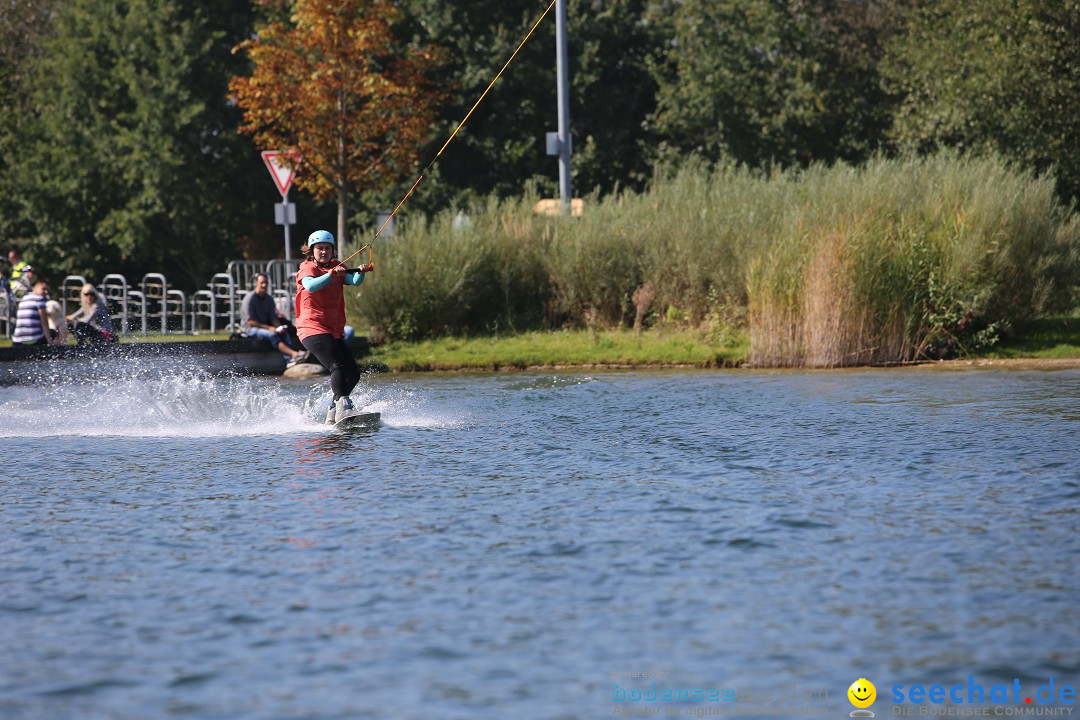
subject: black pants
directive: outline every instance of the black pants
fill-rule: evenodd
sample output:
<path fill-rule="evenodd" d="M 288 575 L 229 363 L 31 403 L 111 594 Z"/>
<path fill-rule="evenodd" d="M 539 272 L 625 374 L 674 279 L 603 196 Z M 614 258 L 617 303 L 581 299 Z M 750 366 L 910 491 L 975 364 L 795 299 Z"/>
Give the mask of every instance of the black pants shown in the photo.
<path fill-rule="evenodd" d="M 73 333 L 76 338 L 78 344 L 90 343 L 93 344 L 115 342 L 115 336 L 99 329 L 87 323 L 81 322 L 77 322 L 73 329 Z"/>
<path fill-rule="evenodd" d="M 294 325 L 287 319 L 279 315 L 276 321 L 279 325 L 281 324 L 285 325 L 287 329 L 283 335 L 286 342 L 292 349 L 299 349 L 304 347 L 299 339 L 297 331 Z"/>
<path fill-rule="evenodd" d="M 335 339 L 329 334 L 319 334 L 305 338 L 302 342 L 303 346 L 315 356 L 331 373 L 330 380 L 334 401 L 343 396 L 348 396 L 359 381 L 361 374 L 358 366 L 351 352 L 343 339 Z"/>

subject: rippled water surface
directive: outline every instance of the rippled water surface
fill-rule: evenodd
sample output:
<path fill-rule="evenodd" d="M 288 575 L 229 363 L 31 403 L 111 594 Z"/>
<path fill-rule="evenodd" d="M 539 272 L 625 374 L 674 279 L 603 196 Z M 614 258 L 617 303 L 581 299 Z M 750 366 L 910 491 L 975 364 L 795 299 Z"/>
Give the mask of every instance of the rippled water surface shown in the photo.
<path fill-rule="evenodd" d="M 829 718 L 848 716 L 847 686 L 862 676 L 878 684 L 877 716 L 890 715 L 890 686 L 960 682 L 1080 685 L 1080 371 L 888 371 L 818 373 L 652 372 L 369 377 L 355 397 L 384 416 L 379 429 L 335 434 L 318 424 L 327 398 L 325 380 L 180 377 L 0 388 L 4 464 L 0 472 L 0 718 L 602 718 L 661 705 L 614 701 L 629 688 L 824 688 Z M 707 707 L 694 702 L 670 705 L 682 714 Z"/>

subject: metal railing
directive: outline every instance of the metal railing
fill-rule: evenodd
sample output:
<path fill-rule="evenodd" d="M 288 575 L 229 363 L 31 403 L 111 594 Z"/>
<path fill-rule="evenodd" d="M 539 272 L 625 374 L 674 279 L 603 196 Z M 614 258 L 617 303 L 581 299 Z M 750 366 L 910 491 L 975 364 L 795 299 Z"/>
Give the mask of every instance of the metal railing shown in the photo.
<path fill-rule="evenodd" d="M 2 325 L 4 334 L 9 338 L 13 335 L 15 323 L 15 309 L 17 304 L 9 294 L 7 288 L 0 288 L 0 327 Z"/>
<path fill-rule="evenodd" d="M 275 292 L 281 291 L 289 295 L 288 309 L 279 308 L 285 315 L 294 320 L 292 301 L 296 293 L 296 286 L 295 277 L 300 265 L 301 260 L 286 260 L 277 259 L 266 262 L 265 272 L 268 276 L 271 290 Z"/>
<path fill-rule="evenodd" d="M 168 324 L 166 299 L 168 288 L 167 278 L 162 274 L 158 273 L 147 273 L 142 279 L 140 286 L 144 300 L 143 311 L 143 334 L 147 334 L 152 328 L 163 334 L 167 333 Z"/>
<path fill-rule="evenodd" d="M 210 279 L 209 290 L 213 299 L 214 316 L 212 322 L 213 332 L 217 331 L 218 319 L 228 318 L 227 323 L 222 324 L 225 331 L 237 331 L 240 304 L 236 297 L 237 293 L 235 283 L 232 276 L 227 273 L 217 273 Z"/>
<path fill-rule="evenodd" d="M 166 328 L 165 332 L 176 331 L 183 333 L 187 332 L 186 316 L 187 304 L 186 294 L 182 291 L 177 289 L 168 289 L 166 293 L 165 304 L 165 317 L 176 321 L 171 324 L 166 319 Z"/>
<path fill-rule="evenodd" d="M 130 297 L 128 284 L 125 277 L 119 274 L 109 274 L 103 277 L 98 289 L 103 298 L 115 332 L 119 334 L 124 334 L 130 331 Z"/>
<path fill-rule="evenodd" d="M 76 308 L 81 304 L 81 289 L 86 283 L 86 279 L 80 275 L 67 275 L 61 282 L 59 289 L 59 300 L 61 303 L 63 312 L 65 316 L 75 312 Z M 69 303 L 73 303 L 74 307 L 69 310 Z"/>
<path fill-rule="evenodd" d="M 206 287 L 189 294 L 171 287 L 163 273 L 147 273 L 135 284 L 119 273 L 106 274 L 96 286 L 118 335 L 147 334 L 151 332 L 169 333 L 242 331 L 240 315 L 243 298 L 254 288 L 254 278 L 261 272 L 268 276 L 271 294 L 280 313 L 294 320 L 295 276 L 301 260 L 250 260 L 230 262 L 226 272 L 213 275 Z M 81 288 L 89 281 L 82 275 L 67 275 L 57 288 L 65 316 L 75 312 L 81 301 Z M 14 331 L 18 302 L 0 291 L 0 332 L 10 337 Z"/>
<path fill-rule="evenodd" d="M 209 289 L 196 290 L 192 295 L 190 300 L 191 328 L 192 332 L 199 332 L 201 328 L 200 318 L 206 318 L 206 329 L 212 333 L 216 333 L 216 310 L 214 297 Z"/>
<path fill-rule="evenodd" d="M 264 273 L 267 261 L 259 260 L 235 260 L 228 263 L 226 273 L 232 277 L 237 292 L 245 293 L 254 287 L 254 278 L 260 273 Z"/>

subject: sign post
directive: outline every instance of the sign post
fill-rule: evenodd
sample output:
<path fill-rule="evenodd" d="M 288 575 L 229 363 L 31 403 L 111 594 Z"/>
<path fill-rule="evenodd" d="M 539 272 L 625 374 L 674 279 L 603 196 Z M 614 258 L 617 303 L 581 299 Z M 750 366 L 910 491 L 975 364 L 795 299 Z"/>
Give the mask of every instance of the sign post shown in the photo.
<path fill-rule="evenodd" d="M 288 193 L 297 168 L 301 160 L 301 154 L 296 151 L 262 151 L 261 156 L 272 178 L 282 197 L 282 202 L 275 205 L 275 223 L 284 226 L 285 248 L 285 260 L 291 260 L 290 226 L 296 223 L 295 204 L 288 202 Z M 281 160 L 286 160 L 287 164 L 283 164 Z"/>

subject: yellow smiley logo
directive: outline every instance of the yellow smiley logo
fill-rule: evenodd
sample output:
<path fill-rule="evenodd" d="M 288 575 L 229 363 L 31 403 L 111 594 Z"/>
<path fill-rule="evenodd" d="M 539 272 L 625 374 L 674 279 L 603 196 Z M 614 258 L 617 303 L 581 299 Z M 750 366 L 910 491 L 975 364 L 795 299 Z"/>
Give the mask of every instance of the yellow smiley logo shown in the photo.
<path fill-rule="evenodd" d="M 857 708 L 866 708 L 873 704 L 876 698 L 876 688 L 872 683 L 864 678 L 860 678 L 851 685 L 848 690 L 848 697 L 850 702 Z"/>

